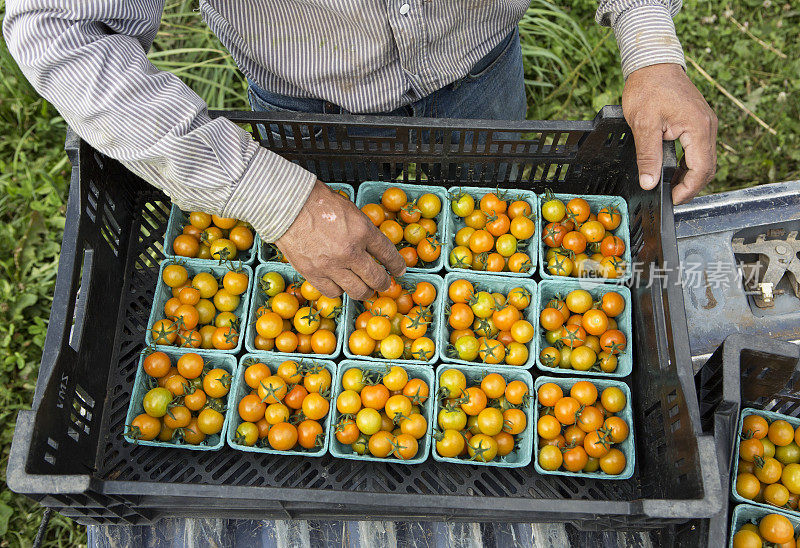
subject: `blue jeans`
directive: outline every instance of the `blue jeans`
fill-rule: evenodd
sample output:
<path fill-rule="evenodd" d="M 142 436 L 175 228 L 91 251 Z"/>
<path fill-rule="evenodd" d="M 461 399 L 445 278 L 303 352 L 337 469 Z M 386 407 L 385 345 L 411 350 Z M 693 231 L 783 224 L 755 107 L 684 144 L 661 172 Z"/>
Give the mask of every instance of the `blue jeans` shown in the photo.
<path fill-rule="evenodd" d="M 372 113 L 376 115 L 451 118 L 512 120 L 523 120 L 526 114 L 526 99 L 523 78 L 523 66 L 518 29 L 515 29 L 471 69 L 466 76 L 413 103 L 388 112 Z M 248 97 L 253 111 L 287 111 L 326 114 L 351 114 L 340 107 L 324 100 L 292 97 L 269 92 L 249 81 Z"/>

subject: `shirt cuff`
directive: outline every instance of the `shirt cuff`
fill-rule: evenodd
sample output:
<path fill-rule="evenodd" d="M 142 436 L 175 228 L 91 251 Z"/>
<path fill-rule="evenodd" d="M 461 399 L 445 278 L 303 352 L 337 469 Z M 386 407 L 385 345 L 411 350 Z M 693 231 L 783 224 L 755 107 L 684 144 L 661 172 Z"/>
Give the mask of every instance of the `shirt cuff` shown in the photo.
<path fill-rule="evenodd" d="M 270 151 L 253 143 L 255 150 L 250 164 L 237 184 L 223 210 L 223 216 L 245 220 L 251 224 L 264 242 L 273 242 L 281 237 L 296 218 L 307 199 L 316 181 L 316 175 Z"/>
<path fill-rule="evenodd" d="M 613 26 L 621 56 L 623 76 L 626 78 L 634 71 L 647 66 L 665 63 L 674 63 L 686 68 L 682 47 L 676 35 L 674 24 L 668 7 L 662 4 L 648 4 L 628 9 L 618 16 Z"/>

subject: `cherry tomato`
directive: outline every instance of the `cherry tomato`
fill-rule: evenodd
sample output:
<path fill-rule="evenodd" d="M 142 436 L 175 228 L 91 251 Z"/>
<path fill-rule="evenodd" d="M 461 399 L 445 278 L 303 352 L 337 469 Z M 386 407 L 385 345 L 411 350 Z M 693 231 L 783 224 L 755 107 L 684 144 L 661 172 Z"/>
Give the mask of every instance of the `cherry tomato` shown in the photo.
<path fill-rule="evenodd" d="M 332 354 L 336 347 L 337 341 L 336 336 L 330 329 L 319 329 L 311 335 L 311 347 L 313 352 L 319 354 Z"/>
<path fill-rule="evenodd" d="M 566 215 L 568 219 L 578 224 L 585 222 L 588 219 L 591 212 L 588 202 L 582 198 L 572 198 L 566 205 Z"/>
<path fill-rule="evenodd" d="M 621 215 L 619 210 L 614 206 L 605 206 L 599 210 L 597 214 L 597 220 L 603 225 L 606 230 L 614 230 L 621 224 Z"/>
<path fill-rule="evenodd" d="M 429 395 L 429 388 L 426 382 L 421 379 L 410 379 L 403 389 L 403 394 L 411 400 L 413 405 L 420 405 L 426 401 Z"/>
<path fill-rule="evenodd" d="M 262 277 L 260 283 L 261 290 L 269 297 L 273 297 L 278 294 L 283 292 L 286 288 L 285 280 L 283 278 L 278 272 L 267 272 Z"/>
<path fill-rule="evenodd" d="M 418 283 L 412 295 L 412 299 L 417 305 L 424 306 L 428 306 L 432 304 L 436 298 L 436 288 L 429 282 L 422 281 Z"/>
<path fill-rule="evenodd" d="M 368 436 L 372 435 L 379 431 L 381 426 L 381 415 L 376 409 L 364 407 L 357 413 L 355 421 L 360 432 Z"/>
<path fill-rule="evenodd" d="M 562 424 L 567 425 L 575 424 L 580 406 L 580 403 L 575 399 L 569 396 L 567 396 L 559 399 L 554 406 L 554 412 L 555 416 Z"/>
<path fill-rule="evenodd" d="M 154 378 L 160 378 L 166 376 L 171 367 L 171 362 L 169 356 L 163 352 L 158 351 L 150 354 L 143 360 L 143 366 L 145 373 Z"/>
<path fill-rule="evenodd" d="M 549 199 L 542 204 L 542 217 L 549 222 L 553 223 L 556 222 L 560 222 L 564 217 L 566 212 L 566 208 L 563 202 L 560 200 L 553 198 L 554 199 Z"/>
<path fill-rule="evenodd" d="M 611 386 L 604 389 L 601 395 L 601 400 L 603 407 L 611 413 L 617 413 L 623 410 L 626 404 L 626 397 L 624 393 L 620 388 Z"/>
<path fill-rule="evenodd" d="M 606 235 L 606 231 L 602 224 L 597 221 L 589 220 L 581 225 L 579 229 L 580 233 L 585 236 L 587 243 L 596 243 L 601 241 Z"/>
<path fill-rule="evenodd" d="M 253 446 L 259 438 L 259 429 L 255 424 L 248 422 L 242 422 L 237 428 L 235 438 L 236 443 L 247 446 Z"/>
<path fill-rule="evenodd" d="M 566 347 L 575 348 L 584 344 L 586 337 L 586 331 L 579 325 L 566 325 L 561 328 L 560 335 L 560 340 Z M 601 346 L 602 344 L 602 337 L 601 339 Z"/>
<path fill-rule="evenodd" d="M 461 433 L 456 430 L 450 429 L 446 429 L 438 435 L 439 437 L 434 436 L 436 443 L 436 450 L 439 455 L 446 458 L 454 458 L 460 455 L 465 446 L 464 438 Z"/>
<path fill-rule="evenodd" d="M 550 440 L 561 434 L 561 423 L 553 415 L 543 415 L 539 417 L 537 424 L 537 432 L 539 436 L 545 440 Z"/>
<path fill-rule="evenodd" d="M 459 217 L 465 217 L 473 212 L 475 205 L 474 198 L 466 192 L 458 192 L 451 195 L 451 210 Z"/>
<path fill-rule="evenodd" d="M 206 436 L 200 429 L 199 427 L 197 418 L 192 418 L 189 424 L 182 429 L 182 437 L 185 442 L 194 445 L 199 445 L 205 440 Z"/>
<path fill-rule="evenodd" d="M 199 414 L 197 418 L 197 427 L 201 433 L 207 436 L 218 434 L 222 429 L 224 423 L 225 417 L 223 414 L 215 409 L 209 408 L 204 408 Z"/>
<path fill-rule="evenodd" d="M 601 335 L 600 340 L 601 348 L 605 351 L 611 354 L 618 354 L 624 351 L 626 346 L 626 337 L 622 332 L 616 329 L 610 329 Z"/>
<path fill-rule="evenodd" d="M 558 223 L 549 223 L 544 227 L 542 237 L 543 241 L 548 247 L 553 248 L 560 247 L 565 236 L 569 231 L 566 227 Z"/>
<path fill-rule="evenodd" d="M 753 473 L 741 473 L 737 476 L 735 485 L 737 494 L 747 499 L 752 500 L 758 495 L 760 488 L 760 483 Z"/>
<path fill-rule="evenodd" d="M 626 459 L 623 452 L 616 448 L 611 448 L 607 454 L 600 459 L 600 467 L 603 472 L 610 475 L 618 475 L 622 473 L 626 466 Z"/>
<path fill-rule="evenodd" d="M 232 241 L 226 238 L 219 238 L 212 242 L 209 247 L 211 258 L 219 261 L 232 260 L 236 258 L 238 254 L 238 249 Z"/>
<path fill-rule="evenodd" d="M 492 314 L 492 321 L 497 328 L 503 331 L 510 331 L 512 327 L 521 317 L 520 311 L 515 307 L 508 305 L 501 309 L 495 310 Z"/>
<path fill-rule="evenodd" d="M 468 453 L 471 458 L 479 462 L 490 462 L 496 457 L 498 448 L 496 440 L 492 437 L 482 434 L 476 434 L 470 438 L 467 444 Z"/>
<path fill-rule="evenodd" d="M 550 382 L 541 385 L 537 393 L 538 401 L 540 404 L 546 407 L 553 407 L 563 396 L 563 391 L 557 384 Z"/>
<path fill-rule="evenodd" d="M 499 341 L 492 339 L 484 339 L 479 346 L 479 356 L 484 363 L 493 364 L 502 363 L 506 356 L 506 349 Z"/>
<path fill-rule="evenodd" d="M 555 276 L 569 276 L 572 274 L 574 267 L 574 263 L 569 257 L 563 256 L 556 256 L 547 261 L 547 269 L 549 273 Z"/>
<path fill-rule="evenodd" d="M 785 446 L 794 441 L 794 429 L 787 421 L 778 419 L 772 422 L 768 428 L 768 439 L 773 442 L 777 446 Z"/>
<path fill-rule="evenodd" d="M 744 417 L 742 424 L 742 429 L 741 433 L 746 437 L 751 437 L 759 439 L 764 439 L 767 435 L 769 426 L 765 418 L 755 414 Z"/>
<path fill-rule="evenodd" d="M 352 353 L 358 355 L 369 355 L 373 353 L 376 345 L 375 341 L 367 334 L 365 330 L 357 329 L 350 335 L 348 342 L 349 348 Z"/>
<path fill-rule="evenodd" d="M 342 376 L 342 387 L 346 390 L 352 390 L 358 393 L 365 387 L 363 371 L 355 367 L 345 370 Z"/>
<path fill-rule="evenodd" d="M 225 290 L 232 295 L 242 295 L 247 290 L 249 282 L 248 275 L 244 272 L 239 272 L 231 270 L 224 275 L 222 282 Z"/>
<path fill-rule="evenodd" d="M 538 457 L 538 463 L 544 470 L 553 471 L 558 470 L 561 466 L 563 462 L 563 455 L 561 450 L 557 446 L 546 445 L 540 449 Z"/>
<path fill-rule="evenodd" d="M 582 446 L 577 446 L 567 450 L 563 454 L 563 466 L 567 471 L 574 472 L 579 472 L 585 467 L 588 461 L 588 456 L 585 450 Z"/>
<path fill-rule="evenodd" d="M 157 418 L 145 413 L 135 416 L 130 425 L 130 437 L 138 440 L 149 441 L 154 439 L 158 436 L 162 428 L 161 421 Z"/>
<path fill-rule="evenodd" d="M 282 422 L 272 426 L 269 431 L 267 438 L 269 444 L 272 449 L 283 451 L 287 451 L 293 449 L 297 443 L 298 439 L 298 432 L 295 426 L 287 422 Z"/>
<path fill-rule="evenodd" d="M 448 296 L 453 303 L 467 303 L 474 295 L 475 291 L 472 283 L 462 278 L 451 283 L 448 289 Z"/>
<path fill-rule="evenodd" d="M 507 384 L 504 378 L 497 373 L 490 373 L 485 375 L 481 381 L 480 387 L 487 397 L 491 399 L 497 399 L 504 395 Z"/>
<path fill-rule="evenodd" d="M 510 231 L 513 236 L 519 240 L 526 240 L 532 237 L 535 232 L 535 224 L 533 220 L 525 216 L 519 216 L 512 219 L 510 223 Z"/>
<path fill-rule="evenodd" d="M 426 193 L 417 198 L 416 205 L 420 211 L 423 218 L 432 219 L 436 217 L 441 211 L 442 204 L 440 198 L 434 194 L 430 193 Z"/>
<path fill-rule="evenodd" d="M 312 420 L 320 420 L 326 416 L 329 410 L 329 403 L 327 399 L 317 392 L 311 392 L 303 399 L 301 408 L 305 417 Z"/>
<path fill-rule="evenodd" d="M 361 210 L 370 220 L 377 228 L 386 220 L 385 211 L 379 204 L 370 203 L 363 206 Z"/>
<path fill-rule="evenodd" d="M 601 306 L 603 310 L 609 318 L 614 318 L 620 314 L 621 314 L 625 306 L 625 302 L 622 296 L 618 293 L 613 291 L 604 294 L 601 300 Z"/>
<path fill-rule="evenodd" d="M 570 396 L 576 399 L 581 405 L 590 406 L 594 404 L 598 396 L 598 391 L 594 384 L 588 381 L 578 381 L 570 388 Z"/>
<path fill-rule="evenodd" d="M 473 261 L 473 254 L 469 247 L 463 246 L 457 246 L 450 252 L 449 261 L 452 268 L 463 268 L 470 269 Z"/>
<path fill-rule="evenodd" d="M 530 291 L 522 287 L 516 287 L 509 291 L 507 298 L 507 303 L 515 307 L 520 310 L 523 310 L 530 305 L 531 295 Z"/>
<path fill-rule="evenodd" d="M 790 541 L 794 538 L 794 528 L 789 519 L 782 515 L 781 514 L 768 514 L 761 519 L 758 525 L 759 533 L 765 541 L 780 544 L 786 543 Z"/>
<path fill-rule="evenodd" d="M 297 427 L 298 444 L 305 449 L 313 449 L 321 446 L 321 440 L 324 433 L 322 426 L 315 420 L 303 420 Z"/>
<path fill-rule="evenodd" d="M 525 429 L 527 425 L 527 417 L 522 409 L 510 408 L 503 411 L 503 431 L 507 432 L 513 435 L 521 434 Z"/>
<path fill-rule="evenodd" d="M 343 444 L 348 445 L 355 443 L 359 436 L 360 432 L 354 420 L 352 419 L 343 419 L 335 426 L 335 434 L 338 441 Z"/>
<path fill-rule="evenodd" d="M 381 198 L 381 204 L 387 211 L 396 212 L 400 211 L 408 202 L 407 194 L 402 189 L 395 187 L 391 187 L 385 190 Z"/>
<path fill-rule="evenodd" d="M 592 430 L 586 434 L 582 443 L 585 450 L 588 456 L 599 459 L 606 455 L 609 452 L 611 443 L 605 434 L 601 435 L 601 431 L 597 430 Z"/>
<path fill-rule="evenodd" d="M 758 457 L 763 457 L 764 451 L 764 447 L 758 439 L 754 438 L 750 438 L 741 441 L 739 447 L 739 455 L 742 460 L 749 462 L 753 462 Z"/>
<path fill-rule="evenodd" d="M 562 243 L 562 247 L 577 254 L 583 252 L 586 248 L 587 241 L 585 236 L 579 232 L 575 231 L 570 231 L 563 236 Z"/>
<path fill-rule="evenodd" d="M 540 324 L 546 331 L 553 331 L 559 329 L 564 323 L 565 319 L 561 312 L 553 308 L 544 308 L 540 314 Z"/>

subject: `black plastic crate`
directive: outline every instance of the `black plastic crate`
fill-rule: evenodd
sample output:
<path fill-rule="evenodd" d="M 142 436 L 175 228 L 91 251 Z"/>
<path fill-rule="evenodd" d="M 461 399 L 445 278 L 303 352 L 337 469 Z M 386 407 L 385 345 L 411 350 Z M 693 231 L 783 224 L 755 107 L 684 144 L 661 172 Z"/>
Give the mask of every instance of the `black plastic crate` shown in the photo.
<path fill-rule="evenodd" d="M 452 465 L 432 461 L 416 466 L 322 458 L 314 459 L 242 453 L 228 449 L 202 453 L 132 445 L 122 440 L 123 423 L 155 285 L 170 200 L 122 167 L 82 142 L 71 153 L 74 167 L 63 247 L 51 317 L 32 411 L 20 412 L 7 471 L 9 487 L 85 522 L 145 523 L 167 516 L 268 517 L 493 521 L 566 521 L 590 530 L 650 529 L 709 517 L 723 506 L 712 436 L 702 435 L 692 374 L 679 272 L 669 184 L 647 193 L 638 186 L 633 139 L 619 107 L 605 107 L 593 121 L 568 122 L 444 120 L 237 112 L 216 113 L 255 129 L 257 123 L 272 124 L 264 145 L 331 181 L 353 183 L 384 179 L 457 187 L 463 185 L 619 195 L 627 199 L 631 216 L 631 251 L 645 282 L 633 288 L 635 368 L 631 378 L 638 461 L 632 479 L 612 482 L 538 475 L 532 466 L 513 470 Z M 664 181 L 671 181 L 676 164 L 674 147 L 664 144 Z M 384 130 L 381 137 L 363 137 L 370 127 Z M 118 311 L 115 321 L 108 321 L 108 311 Z M 305 129 L 311 138 L 295 140 Z"/>
<path fill-rule="evenodd" d="M 738 442 L 738 422 L 741 409 L 751 408 L 775 412 L 794 417 L 800 417 L 800 346 L 790 343 L 757 336 L 742 334 L 734 334 L 727 337 L 696 374 L 696 384 L 702 424 L 705 431 L 713 431 L 717 444 L 717 451 L 723 491 L 726 500 L 730 500 L 732 460 L 734 453 L 734 444 Z M 736 503 L 728 502 L 721 512 L 712 519 L 709 528 L 709 537 L 720 546 L 727 545 L 726 539 L 730 528 L 730 511 Z"/>

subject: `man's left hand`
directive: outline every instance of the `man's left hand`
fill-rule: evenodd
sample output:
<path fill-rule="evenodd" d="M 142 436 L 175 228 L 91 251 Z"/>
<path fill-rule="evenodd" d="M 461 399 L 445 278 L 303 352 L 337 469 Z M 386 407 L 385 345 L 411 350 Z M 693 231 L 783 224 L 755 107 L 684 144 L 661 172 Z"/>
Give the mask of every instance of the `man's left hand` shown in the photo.
<path fill-rule="evenodd" d="M 689 79 L 682 67 L 676 64 L 658 64 L 639 69 L 629 74 L 624 87 L 622 101 L 624 115 L 632 130 L 635 142 L 640 185 L 647 190 L 654 188 L 660 179 L 662 163 L 662 140 L 679 140 L 684 150 L 687 170 L 681 174 L 680 179 L 672 191 L 673 203 L 678 204 L 683 203 L 694 197 L 714 176 L 716 165 L 716 150 L 717 118 L 701 94 Z"/>

